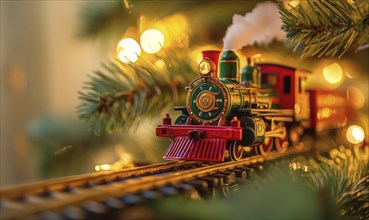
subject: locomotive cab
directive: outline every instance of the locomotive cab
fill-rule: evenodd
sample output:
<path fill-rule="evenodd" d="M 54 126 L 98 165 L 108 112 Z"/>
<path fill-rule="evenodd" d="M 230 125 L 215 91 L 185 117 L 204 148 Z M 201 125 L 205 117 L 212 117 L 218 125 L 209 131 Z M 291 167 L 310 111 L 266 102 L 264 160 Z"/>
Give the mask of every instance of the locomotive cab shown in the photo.
<path fill-rule="evenodd" d="M 310 71 L 303 69 L 297 69 L 283 65 L 266 63 L 262 63 L 257 65 L 260 66 L 262 77 L 262 88 L 271 88 L 273 92 L 271 93 L 272 101 L 272 107 L 283 109 L 289 109 L 294 111 L 294 115 L 295 121 L 301 122 L 309 119 L 309 94 L 307 93 L 305 88 L 307 75 L 311 73 Z M 279 101 L 283 99 L 283 102 Z"/>

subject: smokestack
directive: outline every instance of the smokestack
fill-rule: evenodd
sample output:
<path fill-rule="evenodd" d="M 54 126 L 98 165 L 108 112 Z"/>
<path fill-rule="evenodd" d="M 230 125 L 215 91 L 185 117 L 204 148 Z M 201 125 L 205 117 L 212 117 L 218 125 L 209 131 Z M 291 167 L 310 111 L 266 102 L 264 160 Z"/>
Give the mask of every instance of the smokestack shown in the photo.
<path fill-rule="evenodd" d="M 202 50 L 203 59 L 207 57 L 208 58 L 215 64 L 214 77 L 217 78 L 218 78 L 218 68 L 219 58 L 221 51 L 219 50 L 204 50 L 203 52 Z"/>

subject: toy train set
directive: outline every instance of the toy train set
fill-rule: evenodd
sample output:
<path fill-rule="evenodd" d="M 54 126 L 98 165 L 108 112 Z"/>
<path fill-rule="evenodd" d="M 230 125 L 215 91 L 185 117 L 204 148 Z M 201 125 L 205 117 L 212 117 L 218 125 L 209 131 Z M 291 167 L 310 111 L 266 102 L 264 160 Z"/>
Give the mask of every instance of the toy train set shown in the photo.
<path fill-rule="evenodd" d="M 338 92 L 315 90 L 306 90 L 305 85 L 311 71 L 270 63 L 259 63 L 251 67 L 249 58 L 248 65 L 240 71 L 240 61 L 235 52 L 231 50 L 224 51 L 212 50 L 203 51 L 203 59 L 198 66 L 200 76 L 193 80 L 187 88 L 186 107 L 176 107 L 175 110 L 182 111 L 173 124 L 168 113 L 162 123 L 156 127 L 156 135 L 160 137 L 171 138 L 172 142 L 162 158 L 174 160 L 188 160 L 221 162 L 227 160 L 237 161 L 247 156 L 251 153 L 265 155 L 272 151 L 283 152 L 289 147 L 302 148 L 301 138 L 305 132 L 317 132 L 325 129 L 341 127 L 346 123 L 349 110 L 346 100 L 346 95 Z"/>

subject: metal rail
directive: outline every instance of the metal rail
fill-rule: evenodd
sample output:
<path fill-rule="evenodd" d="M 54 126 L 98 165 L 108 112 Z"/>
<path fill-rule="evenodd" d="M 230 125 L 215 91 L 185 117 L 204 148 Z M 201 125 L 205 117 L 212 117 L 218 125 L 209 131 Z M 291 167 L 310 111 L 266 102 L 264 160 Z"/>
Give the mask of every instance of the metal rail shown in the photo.
<path fill-rule="evenodd" d="M 161 187 L 176 185 L 188 181 L 193 181 L 200 178 L 205 178 L 211 175 L 215 175 L 219 172 L 225 172 L 242 167 L 273 160 L 293 154 L 299 153 L 299 151 L 292 149 L 282 154 L 272 153 L 267 157 L 257 156 L 248 158 L 235 162 L 228 162 L 217 164 L 210 164 L 195 162 L 172 162 L 115 172 L 109 172 L 88 174 L 75 177 L 68 177 L 57 180 L 48 181 L 11 189 L 1 192 L 1 202 L 0 209 L 2 219 L 22 219 L 26 217 L 38 215 L 46 211 L 56 212 L 60 212 L 62 208 L 70 206 L 78 206 L 87 201 L 103 201 L 109 198 L 120 198 L 126 195 L 130 195 L 144 191 L 157 189 Z M 194 168 L 188 168 L 188 170 L 172 170 L 172 169 L 192 165 L 198 165 Z M 158 170 L 165 170 L 166 172 L 159 175 L 147 175 Z"/>
<path fill-rule="evenodd" d="M 14 187 L 6 189 L 0 191 L 0 199 L 19 199 L 25 195 L 37 195 L 46 194 L 53 191 L 58 191 L 65 190 L 69 188 L 82 187 L 88 185 L 92 185 L 101 184 L 107 182 L 117 181 L 120 179 L 129 178 L 133 176 L 139 176 L 161 172 L 173 169 L 199 164 L 199 162 L 175 161 L 167 162 L 144 166 L 121 170 L 122 171 L 104 171 L 93 173 L 71 176 L 53 179 Z"/>

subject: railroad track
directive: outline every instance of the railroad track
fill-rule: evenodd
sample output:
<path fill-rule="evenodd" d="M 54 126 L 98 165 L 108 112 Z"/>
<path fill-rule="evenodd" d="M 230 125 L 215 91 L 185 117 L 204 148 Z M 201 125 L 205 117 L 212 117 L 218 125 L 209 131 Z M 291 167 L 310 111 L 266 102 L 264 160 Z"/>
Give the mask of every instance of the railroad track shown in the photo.
<path fill-rule="evenodd" d="M 212 189 L 236 182 L 237 178 L 244 179 L 248 172 L 258 169 L 265 162 L 296 154 L 302 152 L 292 149 L 282 154 L 271 153 L 268 157 L 255 156 L 235 162 L 215 163 L 189 162 L 170 162 L 140 167 L 114 172 L 101 172 L 57 179 L 3 190 L 0 195 L 0 207 L 1 219 L 86 219 L 117 218 L 110 215 L 116 211 L 144 200 L 152 200 L 165 195 L 174 195 L 179 192 L 183 193 L 187 192 L 208 193 Z"/>

